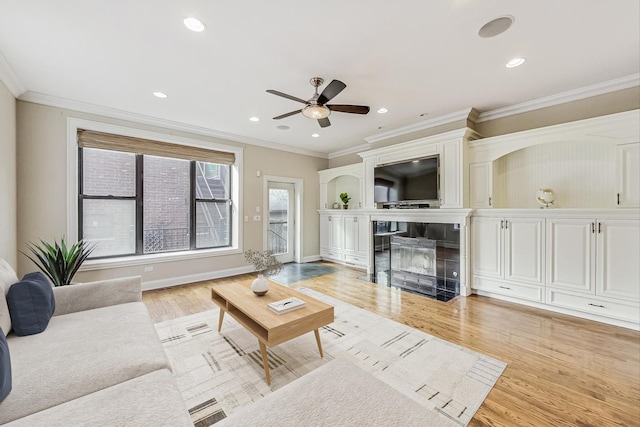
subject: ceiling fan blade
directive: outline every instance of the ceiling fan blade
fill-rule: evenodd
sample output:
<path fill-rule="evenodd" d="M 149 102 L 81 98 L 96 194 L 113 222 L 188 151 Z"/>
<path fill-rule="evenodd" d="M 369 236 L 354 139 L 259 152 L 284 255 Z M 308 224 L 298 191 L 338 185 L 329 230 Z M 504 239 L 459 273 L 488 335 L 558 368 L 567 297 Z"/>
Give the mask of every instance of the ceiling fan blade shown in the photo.
<path fill-rule="evenodd" d="M 272 119 L 277 120 L 284 118 L 300 113 L 303 110 L 297 110 L 277 116 Z"/>
<path fill-rule="evenodd" d="M 321 93 L 317 100 L 318 103 L 323 105 L 329 101 L 337 95 L 346 88 L 346 84 L 338 80 L 332 80 L 326 88 Z"/>
<path fill-rule="evenodd" d="M 366 114 L 370 111 L 370 107 L 366 106 L 350 105 L 329 104 L 324 106 L 328 107 L 332 111 L 348 113 L 361 114 Z"/>
<path fill-rule="evenodd" d="M 318 122 L 319 124 L 322 128 L 330 126 L 331 124 L 328 118 L 324 118 L 322 119 L 318 119 Z"/>
<path fill-rule="evenodd" d="M 283 97 L 288 99 L 306 104 L 308 102 L 306 101 L 301 99 L 275 90 L 266 90 L 268 93 Z"/>

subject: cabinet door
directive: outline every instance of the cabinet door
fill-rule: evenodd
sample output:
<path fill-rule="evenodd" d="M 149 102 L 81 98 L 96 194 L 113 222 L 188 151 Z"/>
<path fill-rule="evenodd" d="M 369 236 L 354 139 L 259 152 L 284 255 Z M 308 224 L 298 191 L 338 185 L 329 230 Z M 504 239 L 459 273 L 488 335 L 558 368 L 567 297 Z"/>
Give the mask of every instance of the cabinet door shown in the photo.
<path fill-rule="evenodd" d="M 342 251 L 344 242 L 344 224 L 342 216 L 331 216 L 329 220 L 331 232 L 330 249 L 334 251 Z"/>
<path fill-rule="evenodd" d="M 505 237 L 504 246 L 504 279 L 544 286 L 544 264 L 543 260 L 544 240 L 544 219 L 530 218 L 513 218 L 511 219 L 505 219 L 503 232 Z"/>
<path fill-rule="evenodd" d="M 617 198 L 616 202 L 619 207 L 640 207 L 640 143 L 633 143 L 631 144 L 625 144 L 616 146 L 617 194 Z"/>
<path fill-rule="evenodd" d="M 331 249 L 331 239 L 332 235 L 331 222 L 332 218 L 328 215 L 320 215 L 320 249 Z"/>
<path fill-rule="evenodd" d="M 640 301 L 640 223 L 636 220 L 600 220 L 597 224 L 597 272 L 596 289 L 598 295 L 622 299 L 628 301 Z"/>
<path fill-rule="evenodd" d="M 498 278 L 502 278 L 502 247 L 503 243 L 501 226 L 504 220 L 497 218 L 489 218 L 473 217 L 471 223 L 471 256 L 472 270 L 473 274 Z"/>
<path fill-rule="evenodd" d="M 590 293 L 594 293 L 595 257 L 595 220 L 583 219 L 546 219 L 546 261 L 547 278 L 546 285 L 561 288 Z"/>
<path fill-rule="evenodd" d="M 367 257 L 370 251 L 370 235 L 372 234 L 372 230 L 369 221 L 369 217 L 365 216 L 356 216 L 358 227 L 358 241 L 356 249 L 357 252 L 360 256 Z"/>
<path fill-rule="evenodd" d="M 344 216 L 344 244 L 343 248 L 346 253 L 353 254 L 357 251 L 358 237 L 358 225 L 356 216 Z"/>
<path fill-rule="evenodd" d="M 448 141 L 442 144 L 442 163 L 440 167 L 441 187 L 441 208 L 463 208 L 462 172 L 461 165 L 462 164 L 461 153 L 462 140 Z"/>
<path fill-rule="evenodd" d="M 471 208 L 488 208 L 492 206 L 493 169 L 493 165 L 492 162 L 485 162 L 481 163 L 469 164 L 469 183 L 470 205 Z"/>

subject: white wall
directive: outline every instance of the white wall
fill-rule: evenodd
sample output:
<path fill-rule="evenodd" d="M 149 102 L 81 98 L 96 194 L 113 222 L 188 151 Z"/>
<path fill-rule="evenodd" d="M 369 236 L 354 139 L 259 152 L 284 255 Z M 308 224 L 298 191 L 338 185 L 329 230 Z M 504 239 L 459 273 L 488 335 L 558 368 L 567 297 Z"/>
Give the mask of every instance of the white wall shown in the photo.
<path fill-rule="evenodd" d="M 237 143 L 183 132 L 175 131 L 26 102 L 17 101 L 17 114 L 18 147 L 17 151 L 18 177 L 18 249 L 23 249 L 26 242 L 42 239 L 47 240 L 59 238 L 66 233 L 67 219 L 67 153 L 67 117 L 73 117 L 179 136 L 230 145 L 240 146 L 244 148 L 243 206 L 245 214 L 251 216 L 258 206 L 262 207 L 263 178 L 255 176 L 258 169 L 262 175 L 272 175 L 300 178 L 304 180 L 303 221 L 303 257 L 319 256 L 319 181 L 317 171 L 327 168 L 328 160 Z M 148 286 L 156 286 L 177 281 L 183 283 L 229 274 L 247 266 L 243 254 L 235 254 L 153 264 L 153 272 L 144 272 L 144 265 L 139 265 L 80 272 L 76 277 L 77 282 L 132 275 L 141 275 Z M 250 221 L 240 224 L 243 231 L 242 249 L 262 249 L 262 223 Z M 18 260 L 18 269 L 21 274 L 35 270 L 35 266 L 23 255 Z"/>
<path fill-rule="evenodd" d="M 615 144 L 587 143 L 578 141 L 544 144 L 519 150 L 494 161 L 495 176 L 494 181 L 494 208 L 537 208 L 536 191 L 540 188 L 551 188 L 555 194 L 555 208 L 615 208 L 616 175 L 615 158 Z"/>
<path fill-rule="evenodd" d="M 13 268 L 17 268 L 16 223 L 16 131 L 16 100 L 0 80 L 0 207 L 0 258 L 5 259 Z"/>

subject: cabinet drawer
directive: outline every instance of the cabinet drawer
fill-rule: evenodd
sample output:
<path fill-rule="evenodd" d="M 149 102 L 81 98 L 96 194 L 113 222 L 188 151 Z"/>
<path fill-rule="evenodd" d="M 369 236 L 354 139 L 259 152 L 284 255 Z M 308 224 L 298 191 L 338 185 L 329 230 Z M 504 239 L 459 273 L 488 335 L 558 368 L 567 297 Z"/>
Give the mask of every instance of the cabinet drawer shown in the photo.
<path fill-rule="evenodd" d="M 366 265 L 367 261 L 366 257 L 355 255 L 344 254 L 344 261 L 347 263 L 355 264 L 360 265 Z"/>
<path fill-rule="evenodd" d="M 335 251 L 326 249 L 322 249 L 321 252 L 321 257 L 338 261 L 342 261 L 343 259 L 343 254 L 340 252 Z"/>
<path fill-rule="evenodd" d="M 640 304 L 629 302 L 630 303 L 620 302 L 612 302 L 609 300 L 604 300 L 595 296 L 584 296 L 567 293 L 547 288 L 547 296 L 546 300 L 548 304 L 560 307 L 572 309 L 604 316 L 638 323 L 640 320 Z"/>
<path fill-rule="evenodd" d="M 473 276 L 473 282 L 472 289 L 475 289 L 507 296 L 539 302 L 543 302 L 544 293 L 542 287 L 517 284 L 489 279 L 476 276 Z"/>

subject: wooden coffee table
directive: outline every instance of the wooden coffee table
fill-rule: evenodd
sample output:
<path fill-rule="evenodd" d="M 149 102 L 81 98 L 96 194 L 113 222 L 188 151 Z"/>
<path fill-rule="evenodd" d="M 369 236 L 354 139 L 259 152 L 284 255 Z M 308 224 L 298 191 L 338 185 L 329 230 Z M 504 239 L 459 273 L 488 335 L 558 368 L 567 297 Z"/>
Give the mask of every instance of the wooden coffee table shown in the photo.
<path fill-rule="evenodd" d="M 314 331 L 320 357 L 324 357 L 318 328 L 334 322 L 334 307 L 297 291 L 270 281 L 270 288 L 266 295 L 259 297 L 254 294 L 249 284 L 233 283 L 215 286 L 211 289 L 212 299 L 220 308 L 218 332 L 220 333 L 225 312 L 228 313 L 246 329 L 258 338 L 267 384 L 271 384 L 266 347 L 272 347 L 312 331 Z M 296 297 L 306 302 L 305 307 L 283 314 L 276 314 L 267 307 L 269 303 L 285 299 L 291 297 Z"/>

